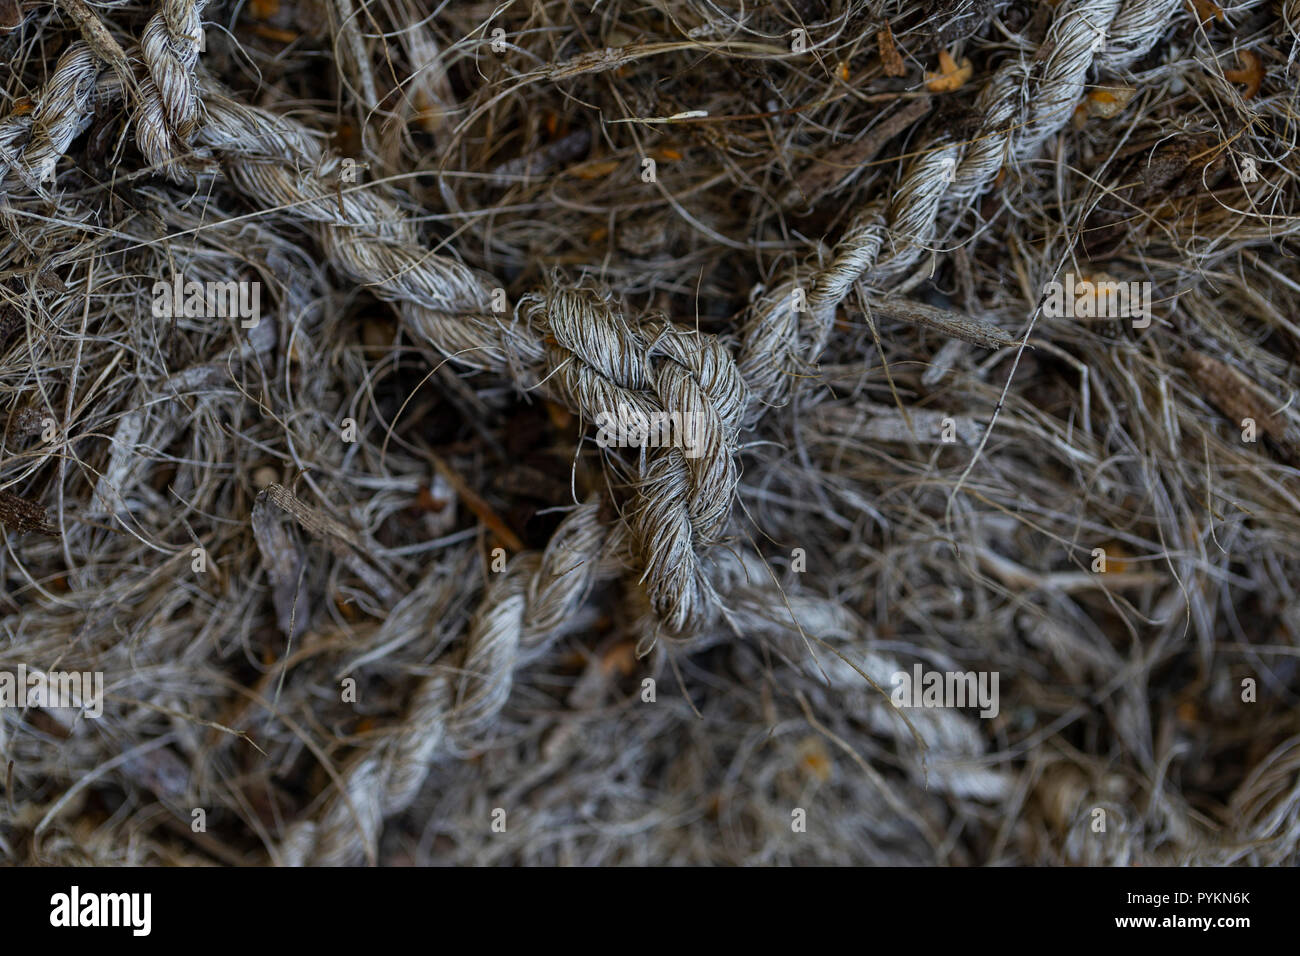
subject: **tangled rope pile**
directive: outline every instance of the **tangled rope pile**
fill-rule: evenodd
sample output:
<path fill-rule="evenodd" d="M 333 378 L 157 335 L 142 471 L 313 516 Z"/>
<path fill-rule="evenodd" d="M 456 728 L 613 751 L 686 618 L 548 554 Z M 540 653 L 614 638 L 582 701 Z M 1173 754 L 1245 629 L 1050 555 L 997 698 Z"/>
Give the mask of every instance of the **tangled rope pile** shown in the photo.
<path fill-rule="evenodd" d="M 89 5 L 33 5 L 1 36 L 0 205 L 0 381 L 7 403 L 0 510 L 8 534 L 0 666 L 103 672 L 108 689 L 101 721 L 59 707 L 0 709 L 0 756 L 13 761 L 0 853 L 22 862 L 195 861 L 324 865 L 408 862 L 1294 862 L 1300 797 L 1295 654 L 1297 628 L 1296 318 L 1296 10 L 1155 0 L 861 3 L 732 9 L 689 1 L 578 12 L 546 2 L 423 14 L 403 0 Z M 1049 283 L 1114 273 L 1155 289 L 1155 322 L 1129 326 L 1045 312 Z M 891 707 L 889 684 L 913 665 L 1000 676 L 1001 704 L 984 713 Z M 691 421 L 695 442 L 606 447 L 592 427 L 624 409 L 635 421 Z M 211 314 L 212 286 L 257 284 L 261 315 Z M 207 285 L 210 310 L 158 312 L 158 287 Z"/>

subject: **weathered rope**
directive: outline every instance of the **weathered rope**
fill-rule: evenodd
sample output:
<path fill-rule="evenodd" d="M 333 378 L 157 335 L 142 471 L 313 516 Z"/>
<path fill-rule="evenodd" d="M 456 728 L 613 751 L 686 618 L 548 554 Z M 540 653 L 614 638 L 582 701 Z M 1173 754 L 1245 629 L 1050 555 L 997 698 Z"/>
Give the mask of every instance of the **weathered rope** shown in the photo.
<path fill-rule="evenodd" d="M 747 324 L 739 365 L 742 379 L 760 401 L 749 411 L 749 421 L 784 394 L 795 366 L 812 363 L 823 347 L 836 305 L 870 269 L 878 276 L 894 274 L 912 264 L 932 241 L 941 202 L 969 200 L 987 188 L 1004 164 L 1028 157 L 1068 119 L 1094 60 L 1113 69 L 1141 54 L 1158 36 L 1174 0 L 1070 0 L 1049 31 L 1044 49 L 1051 49 L 1036 81 L 1024 59 L 1005 64 L 980 95 L 981 130 L 969 148 L 943 142 L 917 159 L 888 210 L 875 203 L 860 212 L 835 249 L 829 265 L 813 277 L 806 315 L 794 307 L 794 282 L 788 281 L 759 303 Z M 397 306 L 406 321 L 436 347 L 463 364 L 508 374 L 523 387 L 550 380 L 543 344 L 581 300 L 554 296 L 545 310 L 529 304 L 527 323 L 506 323 L 490 311 L 492 279 L 454 260 L 422 250 L 399 208 L 372 190 L 342 190 L 335 181 L 340 165 L 307 130 L 289 119 L 212 94 L 199 140 L 221 156 L 235 184 L 264 204 L 282 207 L 321 226 L 321 242 L 336 267 Z M 643 559 L 652 603 L 670 627 L 678 630 L 707 619 L 712 599 L 698 565 L 698 547 L 712 542 L 730 510 L 735 484 L 733 464 L 719 457 L 722 448 L 733 447 L 740 414 L 739 377 L 718 376 L 718 404 L 709 415 L 711 453 L 690 467 L 679 452 L 650 456 L 637 488 L 642 492 L 628 515 Z M 568 343 L 576 363 L 563 374 L 561 391 L 575 410 L 591 416 L 618 406 L 596 402 L 628 395 L 596 386 L 645 381 L 609 376 L 608 372 L 651 360 L 648 354 L 609 355 L 610 349 L 640 348 L 632 331 L 606 322 Z M 181 95 L 167 114 L 193 120 L 191 98 Z M 603 379 L 577 373 L 583 367 L 603 371 Z M 716 349 L 710 359 L 719 370 L 727 364 Z M 172 9 L 171 22 L 192 21 Z M 600 310 L 587 309 L 587 318 L 594 321 Z M 953 170 L 951 190 L 944 170 Z"/>
<path fill-rule="evenodd" d="M 149 162 L 175 179 L 179 174 L 174 165 L 188 149 L 199 124 L 201 107 L 195 70 L 199 56 L 202 29 L 201 14 L 208 0 L 161 0 L 159 9 L 146 24 L 141 40 L 140 51 L 148 77 L 140 82 L 141 103 L 135 117 L 137 145 Z"/>
<path fill-rule="evenodd" d="M 407 808 L 417 795 L 436 756 L 451 748 L 472 749 L 491 725 L 510 694 L 514 671 L 524 659 L 541 653 L 560 634 L 595 582 L 613 569 L 606 563 L 611 543 L 608 528 L 600 516 L 597 501 L 581 504 L 565 518 L 542 553 L 519 554 L 489 589 L 467 635 L 463 662 L 458 668 L 430 676 L 417 687 L 403 721 L 388 741 L 361 755 L 342 771 L 343 791 L 332 796 L 318 821 L 305 820 L 291 826 L 281 850 L 283 862 L 292 865 L 349 865 L 360 861 L 375 847 L 383 819 Z"/>
<path fill-rule="evenodd" d="M 519 311 L 548 344 L 546 382 L 588 420 L 622 407 L 646 422 L 668 411 L 693 424 L 693 448 L 655 447 L 644 449 L 638 460 L 628 520 L 653 608 L 670 630 L 687 632 L 708 620 L 717 602 L 699 556 L 723 535 L 738 479 L 735 461 L 740 421 L 748 394 L 728 351 L 715 337 L 684 330 L 662 320 L 650 320 L 637 329 L 628 324 L 606 298 L 581 291 L 558 291 L 525 297 Z"/>
<path fill-rule="evenodd" d="M 98 82 L 103 71 L 101 61 L 86 43 L 78 41 L 69 45 L 62 55 L 30 114 L 15 111 L 0 120 L 0 197 L 5 194 L 5 179 L 13 171 L 29 189 L 39 190 L 43 182 L 51 177 L 59 159 L 72 141 L 89 126 L 93 114 Z"/>
<path fill-rule="evenodd" d="M 578 289 L 524 297 L 513 320 L 491 312 L 493 280 L 453 259 L 423 250 L 399 207 L 374 191 L 330 189 L 339 165 L 302 127 L 276 115 L 214 95 L 208 97 L 208 121 L 198 137 L 223 159 L 234 183 L 260 202 L 284 208 L 320 226 L 321 243 L 337 268 L 396 306 L 412 330 L 459 363 L 505 376 L 526 390 L 537 386 L 589 420 L 626 406 L 647 417 L 669 413 L 700 424 L 699 447 L 688 457 L 681 448 L 649 449 L 642 460 L 627 517 L 642 561 L 651 602 L 668 628 L 679 632 L 707 619 L 714 606 L 698 553 L 718 539 L 730 513 L 736 482 L 737 433 L 747 401 L 745 387 L 727 349 L 715 339 L 655 318 L 633 325 L 604 297 Z"/>
<path fill-rule="evenodd" d="M 638 462 L 627 520 L 652 605 L 671 630 L 687 630 L 708 617 L 717 603 L 698 553 L 718 539 L 729 517 L 737 479 L 734 457 L 746 392 L 729 353 L 717 340 L 655 318 L 634 328 L 608 300 L 587 290 L 557 291 L 521 301 L 516 320 L 507 322 L 489 309 L 494 281 L 454 260 L 422 250 L 401 209 L 374 191 L 338 189 L 340 165 L 305 128 L 285 118 L 210 93 L 206 122 L 196 138 L 222 158 L 233 183 L 265 205 L 282 207 L 319 226 L 321 244 L 336 267 L 397 307 L 414 330 L 459 363 L 505 375 L 526 389 L 538 385 L 588 419 L 624 406 L 648 418 L 667 411 L 701 425 L 690 457 L 677 448 L 649 450 Z M 381 819 L 407 806 L 448 730 L 454 741 L 487 725 L 504 704 L 521 645 L 533 634 L 554 631 L 563 616 L 547 616 L 569 606 L 559 596 L 555 564 L 575 544 L 559 531 L 542 556 L 522 555 L 489 591 L 467 640 L 466 677 L 450 705 L 444 676 L 427 680 L 415 694 L 406 726 L 415 728 L 383 752 L 360 758 L 346 773 L 342 796 L 337 793 L 320 824 L 301 822 L 286 840 L 286 857 L 317 862 L 354 862 L 376 838 Z M 590 581 L 568 567 L 565 579 L 580 597 Z M 180 132 L 179 116 L 193 116 L 188 99 L 167 115 Z M 595 509 L 574 513 L 595 524 Z M 158 90 L 188 90 L 179 80 Z M 418 777 L 413 790 L 400 782 Z"/>
<path fill-rule="evenodd" d="M 645 567 L 648 590 L 662 620 L 679 629 L 696 626 L 717 600 L 697 553 L 722 533 L 737 478 L 734 459 L 739 418 L 745 406 L 745 390 L 725 348 L 714 337 L 683 331 L 662 320 L 634 330 L 607 301 L 585 289 L 525 298 L 519 311 L 534 340 L 546 341 L 544 376 L 549 391 L 586 416 L 624 405 L 645 416 L 668 407 L 699 417 L 696 454 L 686 458 L 679 449 L 648 449 L 639 461 L 628 525 L 634 546 Z M 606 553 L 620 553 L 620 534 L 612 533 L 591 503 L 570 514 L 541 553 L 519 555 L 487 592 L 468 634 L 464 673 L 453 694 L 443 674 L 426 680 L 416 691 L 398 737 L 391 745 L 363 756 L 344 772 L 343 797 L 336 794 L 320 823 L 302 822 L 289 834 L 284 851 L 290 861 L 323 864 L 355 863 L 373 845 L 383 818 L 404 809 L 413 800 L 433 756 L 447 745 L 463 747 L 488 728 L 505 703 L 522 654 L 556 636 L 590 587 Z"/>
<path fill-rule="evenodd" d="M 739 366 L 761 406 L 783 404 L 793 380 L 816 362 L 834 319 L 835 309 L 856 283 L 866 278 L 882 283 L 911 267 L 934 243 L 939 209 L 945 204 L 969 203 L 990 188 L 1003 166 L 1014 166 L 1034 155 L 1045 140 L 1066 125 L 1085 90 L 1088 72 L 1094 65 L 1106 72 L 1120 69 L 1149 50 L 1166 28 L 1180 0 L 1064 0 L 1039 50 L 1045 61 L 1036 67 L 1022 56 L 1004 64 L 981 91 L 975 107 L 981 123 L 967 143 L 956 143 L 945 133 L 930 143 L 913 163 L 890 204 L 872 202 L 857 213 L 829 256 L 829 263 L 801 283 L 798 275 L 788 277 L 754 303 L 746 317 Z M 806 291 L 807 309 L 799 308 L 798 289 Z"/>
<path fill-rule="evenodd" d="M 835 306 L 865 273 L 896 274 L 916 260 L 932 240 L 940 204 L 969 201 L 985 190 L 1005 163 L 1023 160 L 1066 122 L 1095 60 L 1113 69 L 1151 45 L 1173 0 L 1137 0 L 1125 7 L 1108 1 L 1068 3 L 1047 37 L 1055 46 L 1035 83 L 1022 60 L 1004 66 L 980 95 L 982 125 L 971 147 L 942 142 L 917 159 L 888 210 L 876 203 L 860 212 L 811 286 L 810 315 L 803 318 L 792 309 L 793 284 L 785 283 L 747 326 L 739 372 L 720 343 L 658 322 L 636 329 L 598 296 L 563 289 L 525 297 L 509 324 L 490 313 L 491 279 L 453 260 L 421 251 L 399 210 L 370 190 L 329 189 L 337 164 L 304 129 L 288 120 L 216 95 L 208 97 L 209 121 L 198 138 L 222 158 L 234 183 L 262 203 L 286 208 L 320 225 L 321 245 L 338 268 L 396 306 L 410 326 L 458 362 L 508 375 L 526 388 L 539 381 L 585 418 L 627 404 L 646 413 L 664 410 L 700 413 L 708 423 L 704 455 L 689 460 L 678 450 L 649 450 L 640 458 L 628 519 L 652 604 L 668 626 L 684 630 L 707 621 L 717 598 L 699 561 L 702 551 L 717 540 L 729 517 L 736 484 L 734 452 L 750 389 L 762 400 L 749 411 L 751 419 L 788 390 L 792 357 L 805 365 L 815 361 L 829 332 Z M 468 659 L 485 663 L 492 675 L 475 694 L 458 693 L 455 716 L 446 716 L 448 690 L 439 677 L 417 691 L 406 726 L 417 728 L 417 738 L 359 759 L 320 825 L 309 861 L 349 862 L 374 843 L 382 818 L 410 803 L 423 771 L 383 773 L 384 760 L 424 768 L 451 726 L 484 724 L 505 702 L 524 603 L 514 574 L 491 589 L 469 641 Z M 287 842 L 290 847 L 311 847 L 314 842 L 298 829 Z M 503 632 L 484 625 L 504 613 L 512 622 Z M 1097 58 L 1099 36 L 1120 51 Z M 385 755 L 395 752 L 415 754 L 414 763 Z"/>

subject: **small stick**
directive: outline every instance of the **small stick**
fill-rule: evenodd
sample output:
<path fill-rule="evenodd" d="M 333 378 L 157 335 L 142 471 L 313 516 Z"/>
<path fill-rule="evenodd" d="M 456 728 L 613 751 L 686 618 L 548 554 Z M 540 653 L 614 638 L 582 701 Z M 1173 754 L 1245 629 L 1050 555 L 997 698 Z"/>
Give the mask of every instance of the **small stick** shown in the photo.
<path fill-rule="evenodd" d="M 1285 417 L 1273 411 L 1283 407 L 1284 403 L 1271 396 L 1239 370 L 1218 359 L 1200 352 L 1189 350 L 1185 357 L 1185 365 L 1210 402 L 1240 427 L 1240 423 L 1247 418 L 1254 419 L 1260 430 L 1273 440 L 1288 459 L 1294 462 L 1300 459 L 1300 455 Z"/>
<path fill-rule="evenodd" d="M 135 97 L 135 81 L 125 53 L 92 9 L 82 0 L 58 0 L 59 6 L 76 24 L 80 30 L 84 39 L 93 51 L 117 73 L 129 95 Z"/>
<path fill-rule="evenodd" d="M 428 453 L 439 473 L 451 484 L 465 504 L 511 551 L 518 552 L 525 550 L 525 545 L 485 501 L 473 491 L 457 473 L 436 453 L 429 451 Z"/>
<path fill-rule="evenodd" d="M 975 320 L 957 312 L 938 308 L 911 300 L 896 298 L 883 298 L 870 301 L 871 308 L 876 315 L 899 320 L 922 326 L 985 348 L 1001 348 L 1017 345 L 1019 340 L 993 325 Z"/>

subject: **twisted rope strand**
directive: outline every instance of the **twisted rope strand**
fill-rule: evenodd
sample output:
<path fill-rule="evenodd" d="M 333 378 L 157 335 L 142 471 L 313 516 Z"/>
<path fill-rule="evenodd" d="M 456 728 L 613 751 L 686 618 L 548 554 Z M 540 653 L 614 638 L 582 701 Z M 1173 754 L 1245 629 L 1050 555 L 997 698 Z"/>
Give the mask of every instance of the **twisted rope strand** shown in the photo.
<path fill-rule="evenodd" d="M 794 375 L 816 363 L 837 307 L 855 283 L 865 277 L 884 283 L 912 265 L 933 242 L 939 210 L 944 203 L 968 203 L 989 189 L 1003 165 L 1019 163 L 1035 155 L 1042 143 L 1066 124 L 1084 90 L 1091 66 L 1117 71 L 1148 51 L 1166 28 L 1179 0 L 1064 0 L 1040 50 L 1045 59 L 1038 73 L 1022 58 L 1005 63 L 982 90 L 976 105 L 982 116 L 980 128 L 969 144 L 950 143 L 945 133 L 931 143 L 913 163 L 889 206 L 873 202 L 858 213 L 832 252 L 829 265 L 812 276 L 808 316 L 793 315 L 798 276 L 788 278 L 752 306 L 745 320 L 739 363 L 758 401 L 764 405 L 782 404 L 786 398 Z"/>
<path fill-rule="evenodd" d="M 214 95 L 208 98 L 208 121 L 198 136 L 222 158 L 233 182 L 263 204 L 283 207 L 318 226 L 322 245 L 337 268 L 395 306 L 412 329 L 456 362 L 511 378 L 523 389 L 538 386 L 589 420 L 626 406 L 649 419 L 666 412 L 700 425 L 701 446 L 692 457 L 677 448 L 650 450 L 642 462 L 628 518 L 653 604 L 667 627 L 680 632 L 707 619 L 717 604 L 699 564 L 699 550 L 716 541 L 730 513 L 737 479 L 734 461 L 741 416 L 747 404 L 746 387 L 727 350 L 715 339 L 655 319 L 637 329 L 606 301 L 589 292 L 557 291 L 521 299 L 516 321 L 508 322 L 490 311 L 493 279 L 452 259 L 422 249 L 400 207 L 373 190 L 329 190 L 327 179 L 339 166 L 303 128 L 285 118 Z"/>
<path fill-rule="evenodd" d="M 64 51 L 30 115 L 11 113 L 0 121 L 0 198 L 5 194 L 5 180 L 10 172 L 16 173 L 28 188 L 39 191 L 43 182 L 52 176 L 55 166 L 72 141 L 87 128 L 92 118 L 97 88 L 102 72 L 102 62 L 84 41 L 75 41 Z"/>
<path fill-rule="evenodd" d="M 179 166 L 199 125 L 201 105 L 196 74 L 202 30 L 201 12 L 209 0 L 161 0 L 159 10 L 150 18 L 142 34 L 140 52 L 147 75 L 139 84 L 141 101 L 135 117 L 137 145 L 148 161 L 176 181 L 182 177 Z"/>
<path fill-rule="evenodd" d="M 518 555 L 488 591 L 470 627 L 458 678 L 444 671 L 427 678 L 416 688 L 405 719 L 388 741 L 358 757 L 342 772 L 343 788 L 331 798 L 318 821 L 305 820 L 291 826 L 279 853 L 288 865 L 353 865 L 376 846 L 383 819 L 407 808 L 418 793 L 435 758 L 446 749 L 472 749 L 497 716 L 509 697 L 515 669 L 526 659 L 540 654 L 559 635 L 592 586 L 613 570 L 607 560 L 613 542 L 595 500 L 574 509 L 559 526 L 543 552 Z"/>

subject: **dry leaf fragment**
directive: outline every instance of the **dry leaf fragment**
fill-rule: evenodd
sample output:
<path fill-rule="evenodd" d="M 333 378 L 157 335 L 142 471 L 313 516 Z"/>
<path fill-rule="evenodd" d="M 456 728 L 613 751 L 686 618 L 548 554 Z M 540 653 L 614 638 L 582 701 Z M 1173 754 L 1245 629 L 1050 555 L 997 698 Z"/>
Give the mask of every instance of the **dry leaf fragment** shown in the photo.
<path fill-rule="evenodd" d="M 411 99 L 414 109 L 412 119 L 426 132 L 437 132 L 440 124 L 444 121 L 444 111 L 435 101 L 429 91 L 423 88 L 415 88 Z"/>
<path fill-rule="evenodd" d="M 1108 541 L 1103 547 L 1105 554 L 1105 573 L 1112 574 L 1125 574 L 1133 569 L 1131 557 L 1125 549 L 1116 541 Z"/>
<path fill-rule="evenodd" d="M 1240 50 L 1238 54 L 1238 61 L 1244 64 L 1244 68 L 1224 70 L 1224 77 L 1231 82 L 1244 84 L 1247 88 L 1243 94 L 1243 99 L 1250 99 L 1257 94 L 1262 84 L 1264 73 L 1261 57 L 1253 50 Z"/>
<path fill-rule="evenodd" d="M 299 34 L 289 30 L 281 29 L 261 24 L 254 24 L 251 31 L 259 37 L 279 43 L 291 44 L 299 39 Z"/>
<path fill-rule="evenodd" d="M 884 74 L 890 77 L 903 77 L 906 73 L 906 67 L 897 49 L 890 26 L 887 22 L 883 29 L 877 32 L 877 41 Z"/>
<path fill-rule="evenodd" d="M 1136 95 L 1136 89 L 1126 86 L 1113 86 L 1099 88 L 1090 92 L 1076 106 L 1072 119 L 1076 129 L 1083 129 L 1089 117 L 1110 119 L 1118 115 Z"/>
<path fill-rule="evenodd" d="M 1128 104 L 1136 94 L 1136 89 L 1126 86 L 1106 87 L 1091 91 L 1086 97 L 1087 107 L 1090 115 L 1108 119 L 1118 115 Z"/>
<path fill-rule="evenodd" d="M 939 55 L 940 73 L 926 73 L 926 87 L 931 92 L 939 93 L 955 91 L 965 84 L 971 77 L 974 72 L 969 58 L 963 58 L 959 66 L 946 49 L 941 49 Z"/>
<path fill-rule="evenodd" d="M 0 34 L 8 33 L 20 25 L 24 17 L 19 0 L 0 0 Z"/>
<path fill-rule="evenodd" d="M 562 430 L 568 428 L 574 417 L 572 413 L 562 405 L 546 400 L 544 404 L 548 417 L 555 428 Z M 607 235 L 607 230 L 601 228 Z"/>
<path fill-rule="evenodd" d="M 422 485 L 417 491 L 416 507 L 422 511 L 432 513 L 441 513 L 449 504 L 448 500 L 434 496 L 430 487 Z"/>
<path fill-rule="evenodd" d="M 342 616 L 350 622 L 354 622 L 360 619 L 361 613 L 359 609 L 353 601 L 340 595 L 335 595 L 334 600 L 335 606 Z"/>
<path fill-rule="evenodd" d="M 636 643 L 631 641 L 626 641 L 612 646 L 605 651 L 600 664 L 602 672 L 607 676 L 617 671 L 623 677 L 629 676 L 636 671 L 638 663 L 636 655 Z"/>
<path fill-rule="evenodd" d="M 349 156 L 358 156 L 362 150 L 362 142 L 360 134 L 357 128 L 348 123 L 344 122 L 339 124 L 335 132 L 337 148 L 342 155 Z"/>
<path fill-rule="evenodd" d="M 1220 22 L 1226 22 L 1224 11 L 1211 0 L 1187 0 L 1188 4 L 1194 11 L 1200 24 L 1204 25 L 1212 20 L 1216 20 Z"/>
<path fill-rule="evenodd" d="M 829 754 L 821 738 L 807 737 L 799 744 L 800 762 L 804 770 L 809 772 L 821 782 L 825 782 L 830 779 L 833 765 Z"/>
<path fill-rule="evenodd" d="M 615 170 L 620 164 L 620 160 L 602 160 L 598 161 L 589 161 L 570 168 L 568 173 L 581 179 L 588 180 L 602 178 Z"/>

